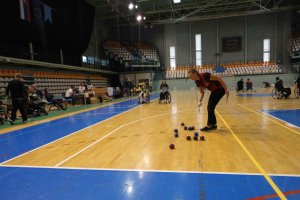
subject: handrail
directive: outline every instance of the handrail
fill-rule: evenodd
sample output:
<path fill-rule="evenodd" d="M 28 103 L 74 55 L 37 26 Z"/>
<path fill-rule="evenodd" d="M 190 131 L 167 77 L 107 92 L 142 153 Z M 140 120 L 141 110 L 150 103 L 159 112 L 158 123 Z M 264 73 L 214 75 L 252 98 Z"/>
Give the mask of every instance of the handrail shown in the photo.
<path fill-rule="evenodd" d="M 59 69 L 63 69 L 80 71 L 91 72 L 95 72 L 105 74 L 117 74 L 117 72 L 103 70 L 97 69 L 87 68 L 75 66 L 66 65 L 62 64 L 50 63 L 38 61 L 29 60 L 25 59 L 14 58 L 10 57 L 0 56 L 0 62 L 6 63 L 25 64 L 35 66 L 45 67 Z"/>

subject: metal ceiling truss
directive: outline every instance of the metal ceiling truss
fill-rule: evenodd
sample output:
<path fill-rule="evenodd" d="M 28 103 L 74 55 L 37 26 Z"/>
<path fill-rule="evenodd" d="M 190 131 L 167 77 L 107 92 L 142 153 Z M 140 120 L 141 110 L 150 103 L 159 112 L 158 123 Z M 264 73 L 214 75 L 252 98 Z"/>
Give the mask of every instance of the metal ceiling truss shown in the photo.
<path fill-rule="evenodd" d="M 96 7 L 96 20 L 104 20 L 109 24 L 120 25 L 137 23 L 135 19 L 136 14 L 144 14 L 148 19 L 143 23 L 150 24 L 154 24 L 173 23 L 185 21 L 189 21 L 213 18 L 218 18 L 234 16 L 241 16 L 255 14 L 261 14 L 296 9 L 300 9 L 300 0 L 181 0 L 181 3 L 174 4 L 172 0 L 97 0 L 86 0 Z M 139 6 L 138 10 L 131 11 L 128 9 L 128 5 L 131 1 Z"/>

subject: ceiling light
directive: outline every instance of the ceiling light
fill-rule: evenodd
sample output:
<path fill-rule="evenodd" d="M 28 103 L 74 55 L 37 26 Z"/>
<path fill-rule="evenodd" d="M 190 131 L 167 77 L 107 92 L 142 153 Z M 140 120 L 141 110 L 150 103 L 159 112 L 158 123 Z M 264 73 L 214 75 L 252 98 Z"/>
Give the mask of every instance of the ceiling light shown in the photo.
<path fill-rule="evenodd" d="M 181 0 L 173 0 L 174 3 L 181 3 Z"/>
<path fill-rule="evenodd" d="M 138 5 L 135 5 L 136 10 L 138 7 Z"/>
<path fill-rule="evenodd" d="M 141 15 L 137 15 L 136 19 L 138 20 L 136 21 L 141 21 L 142 20 L 142 16 Z"/>
<path fill-rule="evenodd" d="M 129 3 L 128 7 L 131 11 L 134 7 L 134 4 L 133 3 Z"/>
<path fill-rule="evenodd" d="M 144 15 L 143 20 L 146 20 L 146 16 L 145 17 Z"/>

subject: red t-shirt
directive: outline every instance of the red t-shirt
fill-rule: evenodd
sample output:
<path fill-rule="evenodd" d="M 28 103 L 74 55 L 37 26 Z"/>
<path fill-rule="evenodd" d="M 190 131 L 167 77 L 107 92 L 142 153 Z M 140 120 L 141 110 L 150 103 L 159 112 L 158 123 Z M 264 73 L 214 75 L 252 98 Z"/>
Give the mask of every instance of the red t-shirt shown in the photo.
<path fill-rule="evenodd" d="M 223 87 L 221 85 L 219 82 L 220 81 L 214 80 L 210 80 L 211 73 L 199 73 L 199 76 L 200 80 L 196 80 L 195 82 L 198 88 L 199 87 L 206 88 L 210 91 L 213 92 Z"/>

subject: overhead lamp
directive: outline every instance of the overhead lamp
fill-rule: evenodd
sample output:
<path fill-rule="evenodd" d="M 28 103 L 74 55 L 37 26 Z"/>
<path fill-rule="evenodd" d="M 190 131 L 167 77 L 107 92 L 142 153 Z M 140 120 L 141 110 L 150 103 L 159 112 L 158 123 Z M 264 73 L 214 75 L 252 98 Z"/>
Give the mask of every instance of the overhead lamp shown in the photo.
<path fill-rule="evenodd" d="M 141 15 L 137 15 L 136 19 L 137 21 L 141 21 L 142 20 L 142 16 Z"/>
<path fill-rule="evenodd" d="M 131 10 L 134 8 L 134 4 L 133 3 L 129 3 L 128 7 L 130 11 Z"/>

